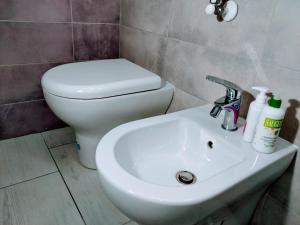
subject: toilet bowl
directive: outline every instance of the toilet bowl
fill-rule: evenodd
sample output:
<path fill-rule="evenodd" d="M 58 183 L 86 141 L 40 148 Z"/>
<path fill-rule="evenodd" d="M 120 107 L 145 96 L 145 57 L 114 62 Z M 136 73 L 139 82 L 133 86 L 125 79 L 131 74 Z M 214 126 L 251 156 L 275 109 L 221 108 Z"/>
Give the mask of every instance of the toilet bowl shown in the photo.
<path fill-rule="evenodd" d="M 128 122 L 165 113 L 172 99 L 174 88 L 170 83 L 162 81 L 160 77 L 124 59 L 114 59 L 112 60 L 100 60 L 85 62 L 65 64 L 54 68 L 46 72 L 42 79 L 42 87 L 46 102 L 54 113 L 63 121 L 74 128 L 76 137 L 80 162 L 86 167 L 96 169 L 95 154 L 97 145 L 103 136 L 109 131 L 119 125 Z"/>

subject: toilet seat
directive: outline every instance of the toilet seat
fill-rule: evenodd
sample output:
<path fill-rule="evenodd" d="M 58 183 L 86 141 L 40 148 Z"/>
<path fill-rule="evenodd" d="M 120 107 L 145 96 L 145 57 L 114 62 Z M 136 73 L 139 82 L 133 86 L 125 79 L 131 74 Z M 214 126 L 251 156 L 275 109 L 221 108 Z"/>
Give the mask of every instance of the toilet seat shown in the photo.
<path fill-rule="evenodd" d="M 42 79 L 43 90 L 53 95 L 65 98 L 78 99 L 97 99 L 129 94 L 139 92 L 149 91 L 151 90 L 160 89 L 162 85 L 162 81 L 159 76 L 136 65 L 124 59 L 113 59 L 109 60 L 100 60 L 85 62 L 65 64 L 54 68 L 45 73 Z"/>

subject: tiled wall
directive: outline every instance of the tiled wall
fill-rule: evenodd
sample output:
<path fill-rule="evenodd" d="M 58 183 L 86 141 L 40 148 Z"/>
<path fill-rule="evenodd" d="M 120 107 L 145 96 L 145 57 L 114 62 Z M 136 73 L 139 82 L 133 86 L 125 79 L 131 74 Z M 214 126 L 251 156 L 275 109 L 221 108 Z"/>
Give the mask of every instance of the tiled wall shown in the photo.
<path fill-rule="evenodd" d="M 40 84 L 40 80 L 43 73 L 54 66 L 65 63 L 79 61 L 108 58 L 119 58 L 119 24 L 120 4 L 118 0 L 6 0 L 0 0 L 0 139 L 3 139 L 65 126 L 62 122 L 57 119 L 48 108 L 44 100 Z"/>
<path fill-rule="evenodd" d="M 281 135 L 287 139 L 300 145 L 300 133 L 299 129 L 300 111 L 300 45 L 299 0 L 235 0 L 239 5 L 239 15 L 232 23 L 218 23 L 215 17 L 205 16 L 204 9 L 210 0 L 122 0 L 121 7 L 120 47 L 122 56 L 134 62 L 159 74 L 164 78 L 174 84 L 177 88 L 171 110 L 172 111 L 213 101 L 224 94 L 224 88 L 206 81 L 205 78 L 206 74 L 212 74 L 232 81 L 238 84 L 248 92 L 244 98 L 242 114 L 244 116 L 252 94 L 251 87 L 255 85 L 266 85 L 275 90 L 281 95 L 288 109 L 284 128 Z M 297 161 L 277 183 L 272 186 L 261 202 L 253 220 L 254 225 L 300 225 L 300 160 Z"/>

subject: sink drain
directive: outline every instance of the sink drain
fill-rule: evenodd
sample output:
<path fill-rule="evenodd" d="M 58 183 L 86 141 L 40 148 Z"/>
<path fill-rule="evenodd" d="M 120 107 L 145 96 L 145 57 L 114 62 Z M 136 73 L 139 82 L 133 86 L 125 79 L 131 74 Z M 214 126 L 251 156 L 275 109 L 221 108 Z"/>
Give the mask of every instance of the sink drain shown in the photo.
<path fill-rule="evenodd" d="M 186 185 L 195 183 L 197 179 L 196 180 L 196 176 L 192 173 L 188 171 L 180 171 L 176 173 L 176 178 L 179 183 L 186 184 Z"/>

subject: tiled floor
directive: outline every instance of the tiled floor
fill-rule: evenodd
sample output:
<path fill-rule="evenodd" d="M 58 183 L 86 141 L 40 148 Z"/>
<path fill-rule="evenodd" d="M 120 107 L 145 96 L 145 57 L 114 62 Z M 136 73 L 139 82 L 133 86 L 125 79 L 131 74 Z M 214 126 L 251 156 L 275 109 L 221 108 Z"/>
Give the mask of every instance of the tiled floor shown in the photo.
<path fill-rule="evenodd" d="M 73 132 L 69 127 L 57 130 L 0 141 L 0 224 L 11 225 L 120 225 L 124 224 L 129 225 L 137 225 L 116 209 L 106 197 L 101 188 L 98 177 L 97 172 L 83 167 L 78 163 L 76 151 L 74 147 L 75 138 Z"/>

